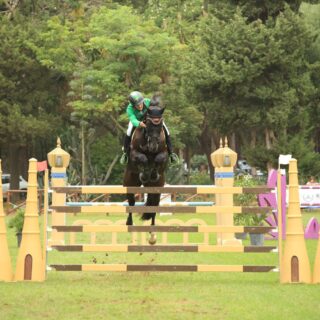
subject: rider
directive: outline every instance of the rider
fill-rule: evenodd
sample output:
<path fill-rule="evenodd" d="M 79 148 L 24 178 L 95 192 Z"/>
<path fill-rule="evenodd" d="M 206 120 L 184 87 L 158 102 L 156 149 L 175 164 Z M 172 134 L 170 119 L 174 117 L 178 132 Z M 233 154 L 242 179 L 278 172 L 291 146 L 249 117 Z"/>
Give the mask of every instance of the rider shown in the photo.
<path fill-rule="evenodd" d="M 151 105 L 159 105 L 159 100 L 156 98 L 152 100 L 143 97 L 141 93 L 137 91 L 132 91 L 129 96 L 129 103 L 126 110 L 129 120 L 130 120 L 127 132 L 124 141 L 123 154 L 120 160 L 120 164 L 127 164 L 130 150 L 131 137 L 133 132 L 136 127 L 145 128 L 146 126 L 144 122 L 142 121 L 147 110 Z M 165 134 L 166 139 L 167 149 L 171 163 L 178 163 L 179 159 L 177 155 L 173 153 L 170 135 L 169 131 L 164 122 L 163 121 L 163 126 Z"/>

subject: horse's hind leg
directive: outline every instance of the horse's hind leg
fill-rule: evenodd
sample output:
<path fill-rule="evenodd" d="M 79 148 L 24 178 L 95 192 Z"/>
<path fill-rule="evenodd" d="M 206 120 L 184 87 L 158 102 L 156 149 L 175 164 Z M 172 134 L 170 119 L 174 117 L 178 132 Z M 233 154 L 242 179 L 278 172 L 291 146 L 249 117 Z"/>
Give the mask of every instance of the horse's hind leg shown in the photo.
<path fill-rule="evenodd" d="M 158 206 L 160 201 L 160 194 L 148 194 L 148 197 L 146 205 L 149 206 Z M 150 232 L 150 236 L 149 241 L 148 239 L 149 244 L 153 245 L 156 244 L 157 238 L 156 233 L 152 232 Z M 155 221 L 156 213 L 154 212 L 150 213 L 147 213 L 148 217 L 151 218 L 151 226 L 153 226 L 155 225 Z"/>
<path fill-rule="evenodd" d="M 127 187 L 132 186 L 139 186 L 141 185 L 136 174 L 135 176 L 127 167 L 124 175 L 123 186 Z M 127 193 L 126 197 L 127 197 L 129 207 L 130 206 L 134 206 L 135 204 L 135 195 L 132 193 Z M 126 225 L 133 225 L 133 223 L 132 212 L 129 212 L 126 223 Z"/>
<path fill-rule="evenodd" d="M 135 204 L 135 199 L 134 194 L 127 194 L 127 197 L 129 206 L 134 206 Z M 126 225 L 133 225 L 132 212 L 129 212 L 126 223 Z"/>
<path fill-rule="evenodd" d="M 151 231 L 153 232 L 150 232 L 150 236 L 149 241 L 148 239 L 149 244 L 153 245 L 156 244 L 157 240 L 157 236 L 155 232 Z M 151 222 L 151 226 L 154 226 L 155 224 L 155 219 L 156 213 L 152 213 L 153 217 L 152 215 Z"/>

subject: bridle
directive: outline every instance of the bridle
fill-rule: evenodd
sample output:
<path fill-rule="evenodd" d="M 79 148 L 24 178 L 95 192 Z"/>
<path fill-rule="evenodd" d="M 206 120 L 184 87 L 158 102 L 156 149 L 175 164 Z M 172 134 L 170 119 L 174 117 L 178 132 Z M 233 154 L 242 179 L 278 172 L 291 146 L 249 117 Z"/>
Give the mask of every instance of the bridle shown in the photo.
<path fill-rule="evenodd" d="M 155 117 L 147 116 L 146 119 L 146 123 L 147 121 L 151 121 L 151 123 L 155 126 L 156 126 L 160 125 L 163 119 L 162 117 Z"/>
<path fill-rule="evenodd" d="M 151 108 L 151 112 L 146 114 L 146 116 L 144 122 L 146 124 L 146 128 L 143 128 L 143 132 L 146 143 L 144 146 L 140 145 L 140 149 L 141 147 L 143 151 L 150 150 L 150 144 L 154 143 L 159 144 L 160 140 L 161 131 L 163 123 L 162 110 L 161 112 L 161 109 L 152 110 Z M 150 135 L 150 126 L 154 127 L 153 128 L 159 132 L 159 136 L 157 137 Z M 155 141 L 156 138 L 156 143 Z"/>

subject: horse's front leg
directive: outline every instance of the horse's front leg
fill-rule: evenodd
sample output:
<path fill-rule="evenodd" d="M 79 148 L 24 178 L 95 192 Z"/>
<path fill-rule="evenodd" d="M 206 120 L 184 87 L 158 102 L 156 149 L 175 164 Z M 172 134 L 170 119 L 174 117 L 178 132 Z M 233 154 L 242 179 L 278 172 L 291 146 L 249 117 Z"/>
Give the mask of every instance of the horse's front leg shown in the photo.
<path fill-rule="evenodd" d="M 131 153 L 131 158 L 132 162 L 136 165 L 139 171 L 139 178 L 142 184 L 144 184 L 149 181 L 150 175 L 150 173 L 148 169 L 148 159 L 146 155 L 142 153 L 135 150 Z"/>
<path fill-rule="evenodd" d="M 163 172 L 165 169 L 168 159 L 168 154 L 165 150 L 164 152 L 159 152 L 161 153 L 157 154 L 154 160 L 154 167 L 151 173 L 150 180 L 152 182 L 156 182 L 158 181 L 160 177 L 160 173 L 158 172 Z"/>

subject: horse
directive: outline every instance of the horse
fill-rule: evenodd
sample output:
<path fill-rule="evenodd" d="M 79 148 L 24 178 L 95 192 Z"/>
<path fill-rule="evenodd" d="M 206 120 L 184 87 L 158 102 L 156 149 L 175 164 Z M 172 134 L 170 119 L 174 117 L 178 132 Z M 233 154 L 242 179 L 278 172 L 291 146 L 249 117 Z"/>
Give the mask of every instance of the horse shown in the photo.
<path fill-rule="evenodd" d="M 150 106 L 145 116 L 144 123 L 146 124 L 146 128 L 136 128 L 133 134 L 131 142 L 129 159 L 124 173 L 123 186 L 132 186 L 137 187 L 141 186 L 150 187 L 163 187 L 165 182 L 165 171 L 168 161 L 168 154 L 165 139 L 165 134 L 163 128 L 163 117 L 162 117 L 164 109 L 158 106 Z M 160 201 L 160 194 L 156 194 L 148 193 L 146 202 L 145 203 L 146 206 L 158 206 Z M 143 213 L 141 217 L 142 220 L 151 220 L 151 225 L 155 225 L 155 219 L 156 215 L 155 211 L 150 213 Z M 128 193 L 127 198 L 129 206 L 135 206 L 135 195 L 132 193 Z M 127 218 L 126 225 L 133 225 L 132 212 L 130 212 Z M 149 244 L 156 244 L 156 237 L 152 232 Z"/>

